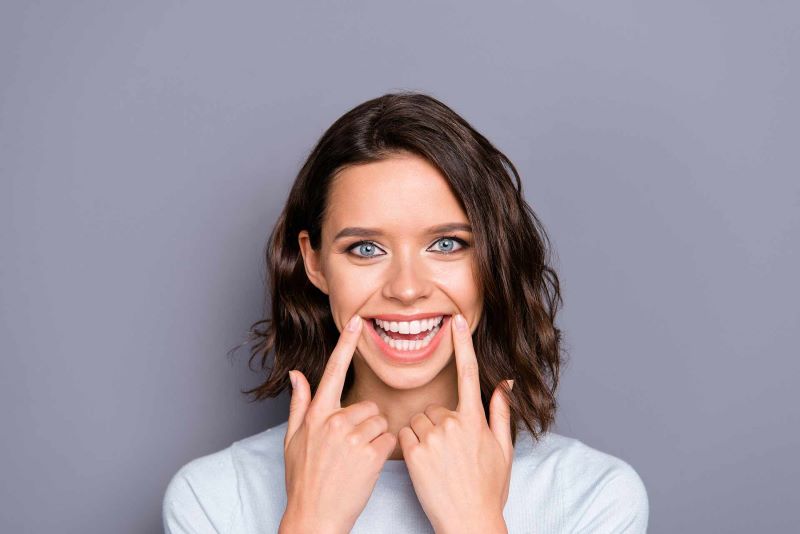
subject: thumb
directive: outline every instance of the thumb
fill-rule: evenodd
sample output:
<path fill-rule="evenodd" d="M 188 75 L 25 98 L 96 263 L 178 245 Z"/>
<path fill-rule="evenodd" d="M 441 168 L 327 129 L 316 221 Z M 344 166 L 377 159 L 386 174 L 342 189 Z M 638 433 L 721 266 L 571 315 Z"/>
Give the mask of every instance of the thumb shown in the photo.
<path fill-rule="evenodd" d="M 513 455 L 513 447 L 510 422 L 511 416 L 511 411 L 502 389 L 502 381 L 496 387 L 490 401 L 490 428 L 503 449 L 507 461 L 510 463 Z M 513 380 L 507 380 L 510 390 L 513 386 Z"/>
<path fill-rule="evenodd" d="M 289 415 L 284 443 L 285 448 L 293 436 L 303 422 L 311 398 L 310 385 L 302 372 L 295 370 L 289 371 L 290 379 L 294 376 L 289 411 Z"/>

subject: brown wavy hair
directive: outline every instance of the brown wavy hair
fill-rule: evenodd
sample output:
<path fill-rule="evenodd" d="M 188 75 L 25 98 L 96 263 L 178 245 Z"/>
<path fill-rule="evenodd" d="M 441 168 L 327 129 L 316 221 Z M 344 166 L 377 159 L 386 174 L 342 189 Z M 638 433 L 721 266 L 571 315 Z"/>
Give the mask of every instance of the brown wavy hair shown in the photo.
<path fill-rule="evenodd" d="M 253 402 L 276 396 L 290 387 L 288 373 L 293 368 L 305 373 L 314 394 L 329 356 L 340 336 L 332 318 L 328 296 L 311 283 L 306 274 L 297 236 L 302 229 L 308 230 L 312 247 L 319 251 L 322 223 L 332 176 L 347 166 L 383 160 L 402 153 L 421 156 L 438 169 L 450 185 L 473 227 L 476 256 L 474 266 L 484 294 L 484 311 L 473 335 L 480 371 L 481 395 L 487 419 L 490 399 L 495 386 L 504 379 L 515 379 L 512 392 L 503 385 L 511 406 L 511 431 L 516 444 L 518 418 L 537 441 L 555 420 L 556 390 L 564 357 L 560 330 L 555 325 L 555 316 L 562 302 L 558 277 L 550 264 L 551 246 L 543 226 L 523 196 L 520 177 L 513 163 L 452 109 L 430 95 L 405 91 L 383 95 L 362 103 L 341 116 L 323 134 L 300 169 L 266 246 L 267 281 L 270 316 L 252 324 L 246 344 L 252 343 L 248 367 L 257 360 L 266 380 L 255 388 L 241 391 Z M 354 383 L 352 363 L 344 384 L 343 397 Z"/>

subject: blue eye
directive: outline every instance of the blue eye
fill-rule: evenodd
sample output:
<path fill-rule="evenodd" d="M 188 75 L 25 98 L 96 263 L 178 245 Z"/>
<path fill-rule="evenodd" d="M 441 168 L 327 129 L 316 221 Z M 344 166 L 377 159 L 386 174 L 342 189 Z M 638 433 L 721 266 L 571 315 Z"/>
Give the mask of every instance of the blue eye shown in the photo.
<path fill-rule="evenodd" d="M 378 248 L 373 242 L 369 241 L 361 241 L 356 243 L 355 243 L 345 250 L 350 251 L 356 247 L 364 253 L 364 255 L 356 254 L 356 256 L 366 258 L 375 256 L 374 251 Z"/>
<path fill-rule="evenodd" d="M 349 246 L 345 251 L 350 253 L 360 258 L 371 258 L 386 254 L 375 254 L 375 250 L 382 250 L 372 241 L 359 241 Z M 438 239 L 435 243 L 442 243 L 444 247 L 435 252 L 447 255 L 459 250 L 469 247 L 467 242 L 455 236 L 445 236 Z M 456 243 L 462 248 L 452 249 Z M 361 253 L 355 254 L 352 252 L 355 248 Z"/>
<path fill-rule="evenodd" d="M 447 247 L 439 250 L 446 254 L 452 253 L 452 248 L 455 243 L 460 244 L 462 248 L 466 248 L 466 242 L 454 236 L 445 236 L 436 241 L 438 243 L 447 243 Z M 460 250 L 459 248 L 455 250 Z"/>

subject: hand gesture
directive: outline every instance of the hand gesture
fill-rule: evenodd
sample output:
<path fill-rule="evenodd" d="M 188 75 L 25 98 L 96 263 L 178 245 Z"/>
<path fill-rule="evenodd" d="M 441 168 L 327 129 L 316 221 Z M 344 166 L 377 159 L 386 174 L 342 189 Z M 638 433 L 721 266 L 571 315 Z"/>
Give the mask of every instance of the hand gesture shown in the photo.
<path fill-rule="evenodd" d="M 386 432 L 389 423 L 379 412 L 377 403 L 367 400 L 342 408 L 340 401 L 346 374 L 362 330 L 362 319 L 356 314 L 343 331 L 330 357 L 313 400 L 311 400 L 310 385 L 301 371 L 292 370 L 296 383 L 293 387 L 284 448 L 287 500 L 287 507 L 281 525 L 281 532 L 349 532 L 368 501 L 383 465 L 396 446 L 396 436 Z"/>
<path fill-rule="evenodd" d="M 480 393 L 479 369 L 470 331 L 463 316 L 457 315 L 449 322 L 454 345 L 458 377 L 458 391 L 459 401 L 455 411 L 433 404 L 411 418 L 410 423 L 398 432 L 398 437 L 417 497 L 437 533 L 487 533 L 506 532 L 502 513 L 507 499 L 513 455 L 513 448 L 510 425 L 510 408 L 499 386 L 495 389 L 490 402 L 491 426 L 487 424 Z M 463 320 L 463 331 L 454 325 L 457 319 Z"/>

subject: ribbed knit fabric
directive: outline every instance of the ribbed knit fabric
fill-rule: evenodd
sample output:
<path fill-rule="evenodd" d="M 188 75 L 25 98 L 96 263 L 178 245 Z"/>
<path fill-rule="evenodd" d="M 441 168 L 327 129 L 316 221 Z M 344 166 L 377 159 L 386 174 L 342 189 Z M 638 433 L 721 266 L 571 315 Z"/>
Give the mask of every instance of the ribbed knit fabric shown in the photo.
<path fill-rule="evenodd" d="M 509 533 L 645 533 L 648 525 L 649 504 L 645 486 L 636 471 L 625 461 L 590 447 L 578 440 L 550 432 L 536 443 L 523 426 L 518 432 L 508 500 L 504 509 L 504 516 Z M 189 461 L 173 476 L 165 492 L 162 509 L 165 532 L 169 534 L 189 533 L 262 534 L 277 532 L 286 504 L 283 453 L 283 440 L 288 423 L 284 423 L 243 439 L 220 451 Z M 434 532 L 415 494 L 406 464 L 403 460 L 389 460 L 385 464 L 368 503 L 351 530 L 352 534 L 407 533 L 430 533 Z"/>

